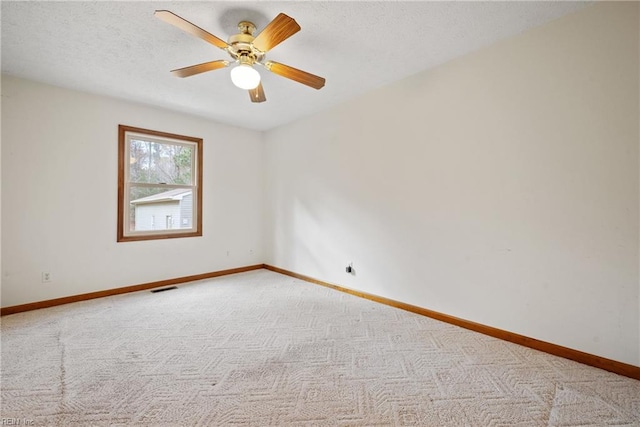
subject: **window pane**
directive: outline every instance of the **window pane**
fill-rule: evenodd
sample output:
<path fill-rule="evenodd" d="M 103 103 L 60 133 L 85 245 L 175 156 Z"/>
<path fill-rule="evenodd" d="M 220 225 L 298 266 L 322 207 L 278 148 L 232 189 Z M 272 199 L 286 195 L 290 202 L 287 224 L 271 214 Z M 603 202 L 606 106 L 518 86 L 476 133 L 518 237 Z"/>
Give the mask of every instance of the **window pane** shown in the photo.
<path fill-rule="evenodd" d="M 193 168 L 193 146 L 158 142 L 131 137 L 129 141 L 129 181 L 133 183 L 149 183 L 182 184 L 191 185 Z"/>
<path fill-rule="evenodd" d="M 129 231 L 143 231 L 187 229 L 191 229 L 193 225 L 193 190 L 184 188 L 167 190 L 166 187 L 143 187 L 131 186 L 129 193 L 130 206 L 129 213 Z"/>

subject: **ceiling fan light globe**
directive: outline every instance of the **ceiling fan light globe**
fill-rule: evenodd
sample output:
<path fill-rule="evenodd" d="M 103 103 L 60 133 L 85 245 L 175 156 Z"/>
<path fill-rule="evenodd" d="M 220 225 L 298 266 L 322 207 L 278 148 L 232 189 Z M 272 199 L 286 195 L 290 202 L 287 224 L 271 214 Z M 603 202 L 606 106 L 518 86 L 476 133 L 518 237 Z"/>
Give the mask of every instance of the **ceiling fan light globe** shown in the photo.
<path fill-rule="evenodd" d="M 232 81 L 234 85 L 242 89 L 248 90 L 255 89 L 260 83 L 261 78 L 259 72 L 249 65 L 239 64 L 231 70 L 230 76 Z"/>

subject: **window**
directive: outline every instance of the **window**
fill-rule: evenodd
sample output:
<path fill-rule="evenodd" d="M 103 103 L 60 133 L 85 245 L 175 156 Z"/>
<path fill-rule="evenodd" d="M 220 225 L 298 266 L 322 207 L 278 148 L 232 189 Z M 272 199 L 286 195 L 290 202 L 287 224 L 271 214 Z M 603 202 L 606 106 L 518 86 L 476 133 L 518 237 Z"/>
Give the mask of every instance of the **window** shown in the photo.
<path fill-rule="evenodd" d="M 127 241 L 202 236 L 202 139 L 119 125 L 118 174 L 118 223 L 117 242 Z"/>

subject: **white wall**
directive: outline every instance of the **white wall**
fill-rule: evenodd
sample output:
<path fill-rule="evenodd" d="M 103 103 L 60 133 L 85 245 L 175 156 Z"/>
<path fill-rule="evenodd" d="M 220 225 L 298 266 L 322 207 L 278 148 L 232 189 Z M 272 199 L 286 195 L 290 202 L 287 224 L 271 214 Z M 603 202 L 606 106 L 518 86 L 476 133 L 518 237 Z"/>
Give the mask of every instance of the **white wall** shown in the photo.
<path fill-rule="evenodd" d="M 2 75 L 2 307 L 107 289 L 255 264 L 263 262 L 262 220 L 263 196 L 263 146 L 261 133 L 218 124 L 207 120 L 104 97 L 62 89 Z M 203 191 L 203 237 L 116 243 L 117 199 L 117 124 L 121 124 L 204 138 Z M 53 283 L 40 283 L 43 270 L 52 273 Z"/>
<path fill-rule="evenodd" d="M 640 365 L 638 242 L 639 185 L 638 174 L 639 115 L 638 98 L 638 3 L 603 3 L 379 90 L 317 115 L 266 133 L 267 177 L 267 263 L 309 276 L 631 364 Z M 356 276 L 345 274 L 345 266 L 353 260 Z"/>

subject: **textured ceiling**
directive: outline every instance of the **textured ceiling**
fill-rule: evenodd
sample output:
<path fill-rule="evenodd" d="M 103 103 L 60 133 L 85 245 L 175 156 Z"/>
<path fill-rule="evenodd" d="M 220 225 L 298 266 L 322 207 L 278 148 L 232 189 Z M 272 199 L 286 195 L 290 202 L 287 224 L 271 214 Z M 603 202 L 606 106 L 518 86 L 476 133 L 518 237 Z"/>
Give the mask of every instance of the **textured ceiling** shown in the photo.
<path fill-rule="evenodd" d="M 122 98 L 206 117 L 220 122 L 258 130 L 265 130 L 330 107 L 373 89 L 424 70 L 584 7 L 586 2 L 264 2 L 111 2 L 1 2 L 1 25 L 2 72 L 59 86 Z M 325 77 L 327 86 L 318 91 L 260 69 L 268 102 L 252 105 L 246 92 L 232 85 L 227 68 L 182 79 L 171 76 L 169 70 L 217 59 L 229 59 L 225 52 L 154 17 L 155 9 L 167 9 L 225 40 L 237 32 L 236 25 L 240 20 L 251 20 L 261 29 L 281 11 L 295 18 L 303 30 L 269 52 L 267 58 Z"/>

